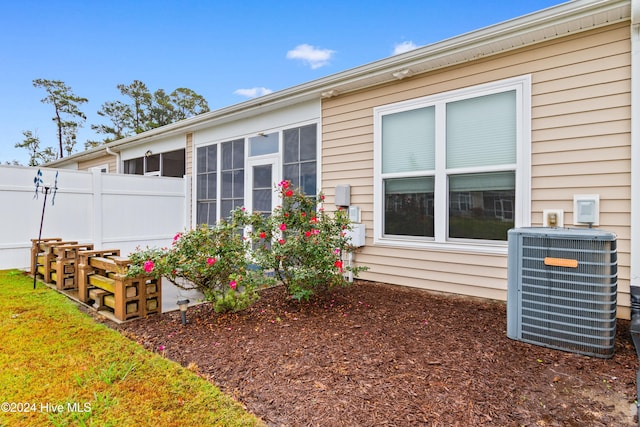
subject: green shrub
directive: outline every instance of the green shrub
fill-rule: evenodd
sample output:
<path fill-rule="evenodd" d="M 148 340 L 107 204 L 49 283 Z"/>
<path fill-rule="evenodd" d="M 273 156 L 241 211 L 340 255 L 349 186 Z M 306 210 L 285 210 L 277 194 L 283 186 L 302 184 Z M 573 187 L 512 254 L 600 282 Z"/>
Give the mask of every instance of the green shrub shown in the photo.
<path fill-rule="evenodd" d="M 237 311 L 244 309 L 257 300 L 257 289 L 272 285 L 278 281 L 284 285 L 287 292 L 294 299 L 307 300 L 314 294 L 326 291 L 336 286 L 349 285 L 344 275 L 351 272 L 354 276 L 367 268 L 343 265 L 342 254 L 351 249 L 346 235 L 350 225 L 346 212 L 340 209 L 329 215 L 321 206 L 324 196 L 308 197 L 299 189 L 293 189 L 288 181 L 281 181 L 276 190 L 282 201 L 282 205 L 276 208 L 271 215 L 249 214 L 242 208 L 235 209 L 229 218 L 212 227 L 203 225 L 196 229 L 175 235 L 171 248 L 137 250 L 129 256 L 132 262 L 129 275 L 144 273 L 166 278 L 182 289 L 196 289 L 202 292 L 218 312 Z"/>
<path fill-rule="evenodd" d="M 262 270 L 272 271 L 275 276 L 285 287 L 290 296 L 298 300 L 307 300 L 314 294 L 326 291 L 336 286 L 344 286 L 349 284 L 344 275 L 349 271 L 355 275 L 367 267 L 352 267 L 343 263 L 342 256 L 350 247 L 346 233 L 350 226 L 349 218 L 346 212 L 340 209 L 330 215 L 321 206 L 325 196 L 321 194 L 314 198 L 308 197 L 298 188 L 292 188 L 288 181 L 282 181 L 277 188 L 283 204 L 276 208 L 270 217 L 253 217 L 252 229 L 250 236 L 253 242 L 253 257 Z"/>
<path fill-rule="evenodd" d="M 202 225 L 196 229 L 176 234 L 170 248 L 137 250 L 129 256 L 132 264 L 128 275 L 136 275 L 144 272 L 159 277 L 164 277 L 180 288 L 185 290 L 196 289 L 204 294 L 206 299 L 214 303 L 214 308 L 219 311 L 239 311 L 257 300 L 257 288 L 271 284 L 273 280 L 250 270 L 250 261 L 249 244 L 242 234 L 242 230 L 250 221 L 250 216 L 242 209 L 237 209 L 228 220 L 223 220 L 213 227 Z"/>

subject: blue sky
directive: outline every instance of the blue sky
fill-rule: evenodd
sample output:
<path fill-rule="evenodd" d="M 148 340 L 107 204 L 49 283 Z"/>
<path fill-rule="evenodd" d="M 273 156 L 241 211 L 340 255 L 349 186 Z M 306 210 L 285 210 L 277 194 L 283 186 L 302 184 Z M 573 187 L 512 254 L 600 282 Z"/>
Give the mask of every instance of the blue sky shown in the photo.
<path fill-rule="evenodd" d="M 81 108 L 88 120 L 79 133 L 76 151 L 82 150 L 87 139 L 103 139 L 90 130 L 90 125 L 104 122 L 97 112 L 105 101 L 125 100 L 115 86 L 141 80 L 153 91 L 163 89 L 168 93 L 179 87 L 190 88 L 206 98 L 212 110 L 242 102 L 254 96 L 287 88 L 391 56 L 396 51 L 438 42 L 471 31 L 563 3 L 559 0 L 487 0 L 482 2 L 469 0 L 341 1 L 259 1 L 175 1 L 161 0 L 61 1 L 22 0 L 0 2 L 0 163 L 16 160 L 26 165 L 29 153 L 13 146 L 23 140 L 22 130 L 31 130 L 39 136 L 42 146 L 57 146 L 52 106 L 40 102 L 46 92 L 32 86 L 33 79 L 63 80 L 77 95 L 90 99 Z"/>

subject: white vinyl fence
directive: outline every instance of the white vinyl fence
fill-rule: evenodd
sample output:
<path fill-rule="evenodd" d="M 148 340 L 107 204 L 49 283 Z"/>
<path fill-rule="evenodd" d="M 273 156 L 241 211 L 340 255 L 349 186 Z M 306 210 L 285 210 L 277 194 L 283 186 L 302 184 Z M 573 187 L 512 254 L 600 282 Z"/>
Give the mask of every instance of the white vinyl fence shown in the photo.
<path fill-rule="evenodd" d="M 43 183 L 53 185 L 58 171 L 57 190 L 54 204 L 52 192 L 47 197 L 42 233 L 43 238 L 57 237 L 82 243 L 93 243 L 96 249 L 119 249 L 124 257 L 137 247 L 160 247 L 169 245 L 175 233 L 187 229 L 189 222 L 189 208 L 190 180 L 181 178 L 152 177 L 69 170 L 41 168 Z M 9 166 L 0 166 L 0 269 L 17 268 L 28 269 L 31 239 L 38 238 L 44 199 L 42 191 L 36 200 L 34 179 L 39 168 Z"/>

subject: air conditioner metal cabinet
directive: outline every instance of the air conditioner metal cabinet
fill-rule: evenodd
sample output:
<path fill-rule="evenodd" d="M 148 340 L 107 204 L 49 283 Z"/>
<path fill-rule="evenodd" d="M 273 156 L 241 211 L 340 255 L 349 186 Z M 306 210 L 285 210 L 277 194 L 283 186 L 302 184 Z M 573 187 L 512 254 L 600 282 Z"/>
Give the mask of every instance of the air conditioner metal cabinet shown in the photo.
<path fill-rule="evenodd" d="M 507 337 L 514 339 L 543 346 L 607 359 L 613 355 L 616 328 L 617 292 L 617 255 L 615 234 L 595 229 L 545 228 L 532 227 L 508 230 L 508 239 Z"/>

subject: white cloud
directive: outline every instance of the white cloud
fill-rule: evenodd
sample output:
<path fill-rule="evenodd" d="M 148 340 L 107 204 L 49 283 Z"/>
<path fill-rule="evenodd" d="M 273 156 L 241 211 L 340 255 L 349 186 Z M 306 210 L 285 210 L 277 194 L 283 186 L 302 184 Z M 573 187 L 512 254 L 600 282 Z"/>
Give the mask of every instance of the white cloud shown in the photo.
<path fill-rule="evenodd" d="M 418 46 L 411 41 L 406 41 L 395 45 L 393 53 L 393 55 L 397 55 L 400 54 L 416 49 Z"/>
<path fill-rule="evenodd" d="M 328 64 L 335 51 L 328 49 L 322 49 L 306 44 L 300 44 L 294 49 L 287 52 L 286 59 L 298 59 L 309 65 L 313 70 Z"/>
<path fill-rule="evenodd" d="M 249 98 L 253 98 L 269 94 L 273 92 L 272 90 L 262 87 L 256 87 L 252 88 L 242 89 L 237 89 L 234 93 L 234 94 L 242 96 Z"/>

